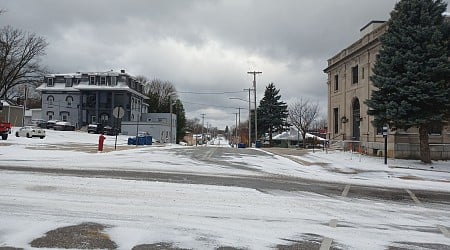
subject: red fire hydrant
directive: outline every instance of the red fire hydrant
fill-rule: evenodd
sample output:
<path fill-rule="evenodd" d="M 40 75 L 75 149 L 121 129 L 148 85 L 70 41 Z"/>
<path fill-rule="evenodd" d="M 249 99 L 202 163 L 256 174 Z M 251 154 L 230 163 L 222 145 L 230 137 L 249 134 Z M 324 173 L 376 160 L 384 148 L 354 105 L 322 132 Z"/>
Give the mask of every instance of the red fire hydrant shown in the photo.
<path fill-rule="evenodd" d="M 103 134 L 100 134 L 99 138 L 98 147 L 98 151 L 103 151 L 103 148 L 105 137 Z"/>

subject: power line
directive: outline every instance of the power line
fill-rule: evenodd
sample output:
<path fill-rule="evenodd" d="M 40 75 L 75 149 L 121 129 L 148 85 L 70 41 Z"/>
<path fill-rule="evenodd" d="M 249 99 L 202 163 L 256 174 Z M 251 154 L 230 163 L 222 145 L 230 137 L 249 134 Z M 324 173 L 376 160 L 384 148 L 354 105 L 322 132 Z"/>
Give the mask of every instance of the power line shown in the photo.
<path fill-rule="evenodd" d="M 236 107 L 233 107 L 223 106 L 210 104 L 202 103 L 191 102 L 182 100 L 183 103 L 194 104 L 194 105 L 209 106 L 223 108 L 232 109 L 236 109 Z"/>
<path fill-rule="evenodd" d="M 217 95 L 228 94 L 241 93 L 245 91 L 234 91 L 218 92 L 201 92 L 185 91 L 177 91 L 177 93 L 184 94 L 191 94 L 208 95 Z"/>

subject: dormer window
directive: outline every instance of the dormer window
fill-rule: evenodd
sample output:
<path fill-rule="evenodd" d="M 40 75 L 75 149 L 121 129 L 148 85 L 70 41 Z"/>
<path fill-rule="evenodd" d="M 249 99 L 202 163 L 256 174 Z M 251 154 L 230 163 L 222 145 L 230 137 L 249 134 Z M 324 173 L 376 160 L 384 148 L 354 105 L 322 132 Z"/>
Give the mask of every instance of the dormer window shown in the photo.
<path fill-rule="evenodd" d="M 106 77 L 100 77 L 100 85 L 104 86 L 105 84 L 106 86 Z"/>
<path fill-rule="evenodd" d="M 53 87 L 54 85 L 54 78 L 48 78 L 47 81 L 47 86 L 49 87 Z"/>
<path fill-rule="evenodd" d="M 95 85 L 95 76 L 90 76 L 89 86 L 90 85 Z"/>
<path fill-rule="evenodd" d="M 73 86 L 72 79 L 73 78 L 67 78 L 65 79 L 66 83 L 65 86 L 68 87 L 72 87 Z"/>

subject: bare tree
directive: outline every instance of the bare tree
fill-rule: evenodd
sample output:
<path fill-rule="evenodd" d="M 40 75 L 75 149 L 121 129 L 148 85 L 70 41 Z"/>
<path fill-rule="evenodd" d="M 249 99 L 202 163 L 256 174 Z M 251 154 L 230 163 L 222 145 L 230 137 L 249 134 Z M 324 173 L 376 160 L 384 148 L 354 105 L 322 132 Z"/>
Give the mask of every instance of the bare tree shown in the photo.
<path fill-rule="evenodd" d="M 291 124 L 295 126 L 299 130 L 302 135 L 303 141 L 303 147 L 306 147 L 306 134 L 310 129 L 314 122 L 317 118 L 319 113 L 319 103 L 312 103 L 308 100 L 304 100 L 300 99 L 300 101 L 298 101 L 289 106 L 289 117 Z"/>
<path fill-rule="evenodd" d="M 41 81 L 45 71 L 40 65 L 40 57 L 45 55 L 45 49 L 48 44 L 43 37 L 38 36 L 33 33 L 29 34 L 9 26 L 0 28 L 0 98 L 10 98 L 16 95 L 18 90 L 17 86 L 26 84 L 30 86 L 37 86 Z"/>
<path fill-rule="evenodd" d="M 146 82 L 144 91 L 149 98 L 148 102 L 149 102 L 151 112 L 169 112 L 169 96 L 174 101 L 178 99 L 174 85 L 168 81 L 163 81 L 159 79 L 154 79 L 149 82 Z M 143 77 L 145 80 L 147 78 Z"/>

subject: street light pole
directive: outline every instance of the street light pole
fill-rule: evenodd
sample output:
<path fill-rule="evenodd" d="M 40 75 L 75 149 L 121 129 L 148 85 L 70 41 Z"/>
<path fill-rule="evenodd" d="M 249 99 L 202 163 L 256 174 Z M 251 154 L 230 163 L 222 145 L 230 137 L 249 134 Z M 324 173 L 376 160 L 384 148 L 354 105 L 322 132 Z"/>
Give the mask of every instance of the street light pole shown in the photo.
<path fill-rule="evenodd" d="M 262 72 L 252 71 L 254 72 L 246 72 L 249 74 L 253 74 L 253 82 L 254 98 L 255 122 L 255 146 L 256 148 L 257 134 L 257 111 L 256 94 L 256 75 L 258 74 L 262 74 Z"/>

